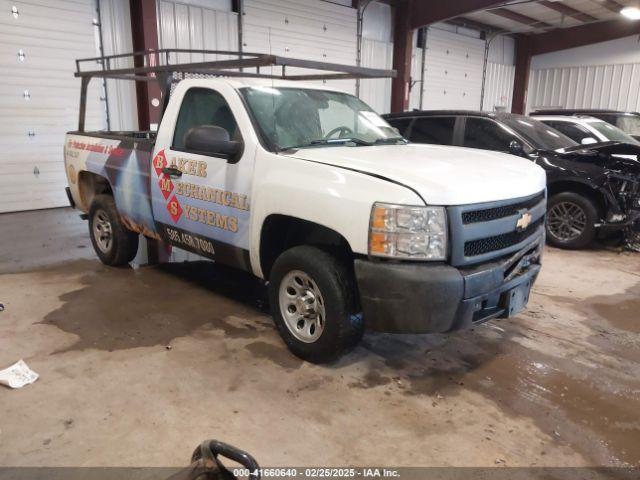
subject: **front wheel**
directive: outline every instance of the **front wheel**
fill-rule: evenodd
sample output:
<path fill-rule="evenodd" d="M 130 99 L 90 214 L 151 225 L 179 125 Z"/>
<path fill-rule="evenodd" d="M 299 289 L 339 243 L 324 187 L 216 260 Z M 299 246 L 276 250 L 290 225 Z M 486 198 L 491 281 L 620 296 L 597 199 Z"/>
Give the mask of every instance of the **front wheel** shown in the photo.
<path fill-rule="evenodd" d="M 596 235 L 596 224 L 598 220 L 598 209 L 592 200 L 582 195 L 572 192 L 562 192 L 551 197 L 548 202 L 546 228 L 548 242 L 554 246 L 567 249 L 583 249 L 592 243 Z"/>
<path fill-rule="evenodd" d="M 352 275 L 344 265 L 333 256 L 318 248 L 306 246 L 298 246 L 284 252 L 274 263 L 269 280 L 269 296 L 273 317 L 280 334 L 290 350 L 298 357 L 314 363 L 324 363 L 333 360 L 352 347 L 360 340 L 363 332 L 362 315 L 358 314 L 355 287 Z"/>

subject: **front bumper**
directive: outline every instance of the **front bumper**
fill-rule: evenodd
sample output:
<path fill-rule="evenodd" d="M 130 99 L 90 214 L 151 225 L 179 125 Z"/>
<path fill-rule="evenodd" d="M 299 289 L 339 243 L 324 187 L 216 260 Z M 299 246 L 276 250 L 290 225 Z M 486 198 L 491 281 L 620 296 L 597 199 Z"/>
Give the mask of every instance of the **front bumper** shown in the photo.
<path fill-rule="evenodd" d="M 505 318 L 515 314 L 511 303 L 514 293 L 525 296 L 519 300 L 526 304 L 529 292 L 539 273 L 544 235 L 540 235 L 531 243 L 510 257 L 468 269 L 459 269 L 446 265 L 436 265 L 409 263 L 394 263 L 370 260 L 355 260 L 355 270 L 365 322 L 369 329 L 392 333 L 440 333 L 467 328 L 494 318 Z"/>

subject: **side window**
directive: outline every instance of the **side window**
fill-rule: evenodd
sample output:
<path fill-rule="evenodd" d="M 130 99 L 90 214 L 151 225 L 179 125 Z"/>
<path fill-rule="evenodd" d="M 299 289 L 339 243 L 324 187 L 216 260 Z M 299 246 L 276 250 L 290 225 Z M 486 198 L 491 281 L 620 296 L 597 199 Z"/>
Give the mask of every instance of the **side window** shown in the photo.
<path fill-rule="evenodd" d="M 390 118 L 385 120 L 393 127 L 397 129 L 402 136 L 406 136 L 407 130 L 413 118 Z"/>
<path fill-rule="evenodd" d="M 456 117 L 428 117 L 424 118 L 417 118 L 412 128 L 410 140 L 417 143 L 424 143 L 446 145 L 451 145 L 453 142 L 453 137 Z"/>
<path fill-rule="evenodd" d="M 511 141 L 519 141 L 519 139 L 499 124 L 491 120 L 480 118 L 467 118 L 465 126 L 464 143 L 464 147 L 508 152 Z"/>
<path fill-rule="evenodd" d="M 544 122 L 549 126 L 559 131 L 576 142 L 580 144 L 586 138 L 594 138 L 594 135 L 581 125 L 574 124 L 567 122 Z"/>
<path fill-rule="evenodd" d="M 179 112 L 174 134 L 172 149 L 185 151 L 184 138 L 189 129 L 203 125 L 213 125 L 221 127 L 227 130 L 231 139 L 237 139 L 239 135 L 237 124 L 229 106 L 223 96 L 217 92 L 213 90 L 205 88 L 191 88 L 185 94 Z"/>

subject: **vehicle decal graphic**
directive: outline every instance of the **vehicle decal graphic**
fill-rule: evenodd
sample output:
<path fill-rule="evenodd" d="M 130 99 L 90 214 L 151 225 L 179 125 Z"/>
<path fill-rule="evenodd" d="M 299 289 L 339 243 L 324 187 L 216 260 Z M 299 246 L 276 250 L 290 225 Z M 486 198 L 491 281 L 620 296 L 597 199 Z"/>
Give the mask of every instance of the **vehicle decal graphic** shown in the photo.
<path fill-rule="evenodd" d="M 80 135 L 69 135 L 65 146 L 68 157 L 83 159 L 87 171 L 94 173 L 107 179 L 113 192 L 118 211 L 124 224 L 131 230 L 152 238 L 159 239 L 152 213 L 150 184 L 149 165 L 152 145 L 149 143 L 137 142 L 133 139 L 111 139 L 91 137 Z"/>
<path fill-rule="evenodd" d="M 153 180 L 151 184 L 152 197 L 154 204 L 154 214 L 157 222 L 173 226 L 200 236 L 236 247 L 248 250 L 249 234 L 250 201 L 247 193 L 224 189 L 226 176 L 221 175 L 221 167 L 227 164 L 217 159 L 208 162 L 203 160 L 185 158 L 183 153 L 175 153 L 168 150 L 161 150 L 153 157 L 151 173 Z M 166 167 L 178 169 L 183 175 L 170 177 L 161 170 Z"/>

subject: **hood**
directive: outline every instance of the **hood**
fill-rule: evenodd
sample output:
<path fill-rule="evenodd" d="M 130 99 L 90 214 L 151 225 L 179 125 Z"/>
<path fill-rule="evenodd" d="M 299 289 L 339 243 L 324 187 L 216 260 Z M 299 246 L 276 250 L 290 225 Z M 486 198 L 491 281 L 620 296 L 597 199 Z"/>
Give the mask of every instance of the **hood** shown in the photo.
<path fill-rule="evenodd" d="M 591 152 L 608 155 L 640 155 L 640 145 L 635 145 L 630 143 L 626 143 L 614 141 L 609 141 L 590 145 L 579 145 L 563 149 L 563 153 L 571 154 L 572 153 L 586 153 Z"/>
<path fill-rule="evenodd" d="M 602 142 L 602 143 L 586 146 L 577 146 L 566 149 L 562 152 L 558 152 L 562 157 L 574 159 L 583 162 L 589 162 L 608 169 L 623 170 L 628 171 L 628 173 L 640 173 L 640 146 L 621 142 Z"/>
<path fill-rule="evenodd" d="M 427 204 L 448 206 L 478 203 L 524 197 L 542 191 L 547 184 L 544 170 L 529 160 L 506 154 L 482 150 L 445 146 L 409 144 L 398 145 L 360 146 L 356 147 L 338 146 L 301 149 L 281 154 L 301 159 L 349 169 L 384 178 L 409 187 L 418 192 Z"/>

